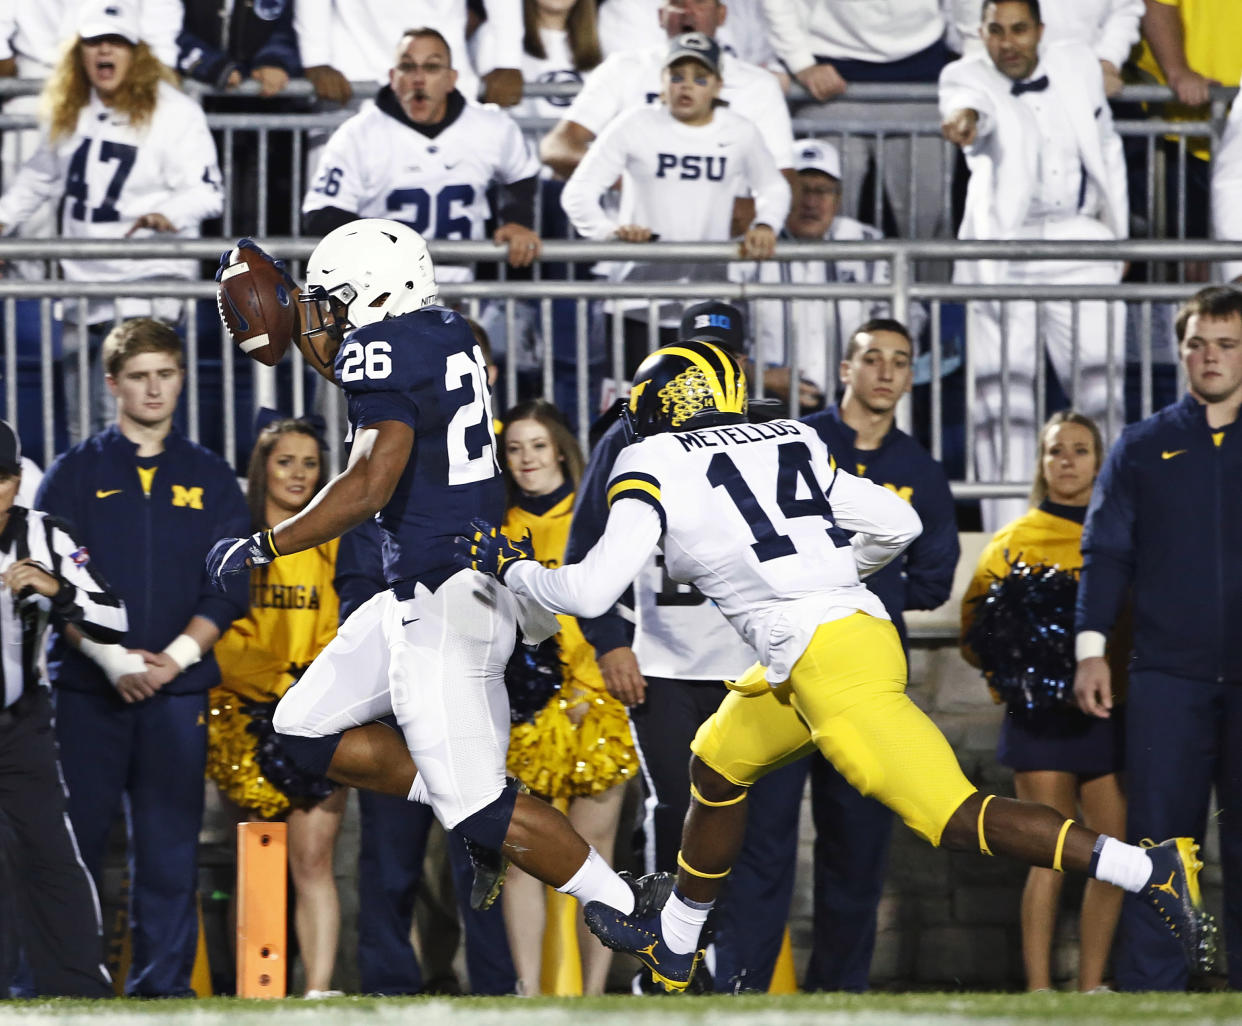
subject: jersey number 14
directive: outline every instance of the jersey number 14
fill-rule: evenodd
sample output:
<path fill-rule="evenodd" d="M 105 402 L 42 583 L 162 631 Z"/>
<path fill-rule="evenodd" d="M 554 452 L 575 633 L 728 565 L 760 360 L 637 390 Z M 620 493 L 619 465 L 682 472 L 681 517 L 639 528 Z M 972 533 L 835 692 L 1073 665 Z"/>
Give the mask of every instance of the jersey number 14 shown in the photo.
<path fill-rule="evenodd" d="M 836 525 L 828 498 L 816 480 L 810 451 L 804 442 L 786 442 L 778 445 L 778 468 L 775 500 L 780 513 L 786 519 L 818 515 L 827 522 L 826 532 L 837 548 L 849 546 L 849 534 Z M 751 547 L 760 563 L 797 553 L 791 536 L 778 532 L 773 522 L 731 458 L 726 453 L 716 453 L 709 462 L 707 476 L 711 486 L 723 488 L 746 522 L 755 540 Z M 797 495 L 800 482 L 806 484 L 807 494 L 804 498 Z"/>

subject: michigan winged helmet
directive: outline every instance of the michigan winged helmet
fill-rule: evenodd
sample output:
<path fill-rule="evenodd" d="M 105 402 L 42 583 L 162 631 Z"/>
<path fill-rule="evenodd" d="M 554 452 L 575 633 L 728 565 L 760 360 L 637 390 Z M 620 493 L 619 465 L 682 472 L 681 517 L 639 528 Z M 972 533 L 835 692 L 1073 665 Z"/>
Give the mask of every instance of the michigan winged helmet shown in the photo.
<path fill-rule="evenodd" d="M 686 430 L 747 420 L 747 389 L 745 375 L 735 360 L 722 349 L 707 341 L 677 341 L 650 354 L 636 369 L 628 403 L 622 414 L 634 437 L 645 437 L 662 432 Z"/>

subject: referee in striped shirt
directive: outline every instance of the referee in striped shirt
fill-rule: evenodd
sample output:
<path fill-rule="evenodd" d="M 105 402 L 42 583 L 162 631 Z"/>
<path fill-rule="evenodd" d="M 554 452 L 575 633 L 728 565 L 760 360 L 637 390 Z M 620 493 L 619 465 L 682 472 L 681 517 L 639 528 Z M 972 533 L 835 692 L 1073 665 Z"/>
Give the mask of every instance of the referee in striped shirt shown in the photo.
<path fill-rule="evenodd" d="M 13 504 L 21 481 L 20 444 L 11 426 L 0 420 L 0 896 L 0 959 L 0 998 L 7 993 L 6 971 L 14 969 L 16 941 L 24 952 L 36 995 L 111 997 L 111 980 L 104 966 L 100 909 L 95 887 L 83 863 L 66 812 L 66 800 L 51 723 L 53 710 L 43 668 L 45 629 L 53 618 L 100 642 L 118 642 L 127 630 L 126 609 L 91 568 L 88 554 L 64 524 L 48 515 Z"/>

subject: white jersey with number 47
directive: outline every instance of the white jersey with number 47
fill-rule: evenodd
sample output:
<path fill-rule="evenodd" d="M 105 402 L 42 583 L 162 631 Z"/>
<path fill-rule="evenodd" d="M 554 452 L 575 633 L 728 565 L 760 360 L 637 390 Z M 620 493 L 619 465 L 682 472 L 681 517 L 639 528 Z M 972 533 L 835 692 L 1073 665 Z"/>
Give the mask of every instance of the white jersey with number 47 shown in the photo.
<path fill-rule="evenodd" d="M 624 449 L 616 460 L 608 489 L 610 512 L 604 535 L 581 563 L 552 570 L 525 563 L 511 567 L 505 583 L 555 611 L 592 616 L 609 607 L 659 544 L 671 579 L 692 583 L 714 602 L 768 668 L 769 681 L 785 680 L 819 624 L 860 612 L 888 620 L 882 602 L 860 582 L 903 550 L 921 532 L 921 523 L 911 506 L 891 491 L 833 467 L 826 447 L 814 430 L 796 421 L 780 420 L 762 424 L 745 423 L 651 436 Z"/>

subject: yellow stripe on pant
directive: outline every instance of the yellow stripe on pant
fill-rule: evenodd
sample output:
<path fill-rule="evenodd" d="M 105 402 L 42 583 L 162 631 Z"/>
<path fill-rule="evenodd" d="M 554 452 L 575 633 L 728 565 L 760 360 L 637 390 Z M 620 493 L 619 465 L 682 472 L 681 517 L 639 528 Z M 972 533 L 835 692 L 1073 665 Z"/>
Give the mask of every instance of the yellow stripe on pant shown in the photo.
<path fill-rule="evenodd" d="M 735 784 L 748 787 L 767 772 L 819 749 L 855 788 L 892 808 L 913 830 L 935 845 L 953 812 L 976 790 L 963 774 L 948 742 L 927 716 L 905 694 L 907 668 L 899 637 L 892 622 L 858 613 L 819 626 L 788 680 L 777 687 L 746 695 L 731 691 L 715 714 L 701 726 L 691 746 L 697 757 Z"/>

